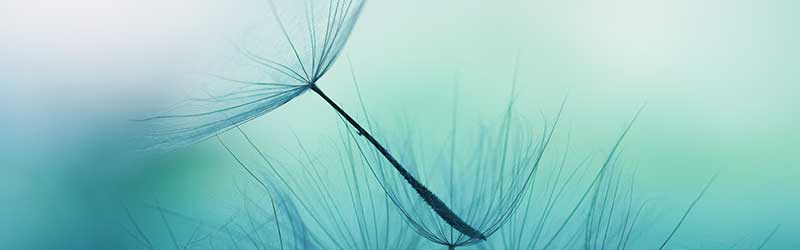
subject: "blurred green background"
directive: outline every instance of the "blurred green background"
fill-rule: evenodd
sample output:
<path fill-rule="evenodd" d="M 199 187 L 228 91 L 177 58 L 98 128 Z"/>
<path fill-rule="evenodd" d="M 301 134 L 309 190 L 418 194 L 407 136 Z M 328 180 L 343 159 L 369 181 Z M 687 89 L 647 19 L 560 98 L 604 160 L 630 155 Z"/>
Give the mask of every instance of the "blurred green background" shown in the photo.
<path fill-rule="evenodd" d="M 705 1 L 630 0 L 568 1 L 475 0 L 453 1 L 434 0 L 368 1 L 342 57 L 319 85 L 351 112 L 360 113 L 347 59 L 351 61 L 371 118 L 389 127 L 405 118 L 420 130 L 439 131 L 449 125 L 455 78 L 458 79 L 459 117 L 466 128 L 499 120 L 514 78 L 515 59 L 519 57 L 517 114 L 537 124 L 542 113 L 552 119 L 564 97 L 568 102 L 560 132 L 569 132 L 578 152 L 606 152 L 625 125 L 643 104 L 644 111 L 623 147 L 623 160 L 640 168 L 641 189 L 678 207 L 685 206 L 715 172 L 722 174 L 679 234 L 723 243 L 768 232 L 775 224 L 783 224 L 771 248 L 788 250 L 798 242 L 793 236 L 800 232 L 798 166 L 800 86 L 800 33 L 797 27 L 800 4 L 796 1 L 713 0 Z M 112 203 L 160 199 L 188 206 L 213 205 L 218 201 L 208 197 L 225 196 L 232 176 L 241 173 L 214 139 L 155 159 L 116 162 L 108 145 L 118 144 L 115 122 L 148 101 L 148 96 L 130 93 L 141 88 L 168 91 L 188 68 L 230 63 L 216 58 L 230 51 L 229 42 L 266 9 L 264 1 L 194 2 L 173 0 L 163 4 L 153 1 L 104 6 L 90 0 L 63 6 L 11 3 L 8 13 L 28 11 L 35 14 L 10 14 L 0 38 L 10 56 L 0 59 L 7 103 L 2 111 L 10 118 L 4 151 L 9 174 L 4 175 L 0 211 L 0 241 L 14 249 L 41 249 L 62 246 L 102 249 L 98 239 L 110 242 L 124 235 L 104 230 L 118 219 Z M 243 126 L 253 137 L 273 150 L 295 142 L 295 133 L 307 144 L 325 141 L 340 125 L 335 113 L 318 98 L 306 94 L 276 111 Z M 92 18 L 60 26 L 55 22 L 87 14 Z M 63 128 L 51 124 L 76 125 Z"/>

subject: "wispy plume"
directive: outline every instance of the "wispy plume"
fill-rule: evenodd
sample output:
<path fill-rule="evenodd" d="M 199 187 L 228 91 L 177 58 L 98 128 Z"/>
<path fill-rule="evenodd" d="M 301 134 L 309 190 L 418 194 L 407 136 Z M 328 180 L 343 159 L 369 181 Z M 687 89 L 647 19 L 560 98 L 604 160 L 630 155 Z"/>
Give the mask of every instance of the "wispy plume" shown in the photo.
<path fill-rule="evenodd" d="M 277 42 L 274 46 L 261 47 L 263 51 L 254 51 L 245 46 L 238 46 L 240 53 L 262 68 L 266 75 L 264 80 L 246 80 L 214 75 L 218 80 L 231 83 L 232 91 L 213 91 L 210 98 L 190 99 L 168 110 L 164 114 L 138 120 L 155 124 L 154 129 L 148 137 L 147 148 L 151 150 L 169 150 L 198 142 L 223 132 L 276 109 L 310 89 L 326 102 L 382 155 L 416 193 L 440 218 L 457 231 L 477 240 L 486 239 L 484 235 L 467 223 L 415 177 L 371 134 L 319 88 L 318 82 L 336 61 L 354 26 L 365 1 L 359 0 L 307 0 L 303 1 L 269 0 L 268 5 L 274 17 L 271 27 L 278 31 L 267 37 L 266 44 Z"/>

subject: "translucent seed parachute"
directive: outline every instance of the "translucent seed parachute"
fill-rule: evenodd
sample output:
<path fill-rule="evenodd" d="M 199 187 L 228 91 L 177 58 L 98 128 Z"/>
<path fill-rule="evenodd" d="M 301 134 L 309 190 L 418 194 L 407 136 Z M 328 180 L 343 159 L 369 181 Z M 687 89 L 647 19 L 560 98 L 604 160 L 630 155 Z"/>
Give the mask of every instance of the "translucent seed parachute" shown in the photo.
<path fill-rule="evenodd" d="M 230 75 L 210 74 L 201 80 L 206 84 L 197 84 L 197 89 L 206 88 L 199 94 L 202 98 L 189 98 L 152 116 L 135 121 L 146 122 L 148 133 L 142 147 L 148 150 L 167 151 L 196 143 L 275 110 L 315 86 L 335 62 L 349 37 L 364 4 L 364 0 L 269 0 L 267 6 L 272 17 L 267 19 L 248 39 L 248 43 L 235 45 L 238 52 L 248 64 L 258 68 L 259 75 L 249 76 L 245 79 Z M 210 93 L 213 97 L 209 98 L 205 93 Z"/>
<path fill-rule="evenodd" d="M 332 100 L 318 86 L 318 82 L 333 65 L 349 37 L 364 4 L 364 0 L 269 0 L 268 5 L 275 20 L 267 25 L 268 32 L 261 33 L 266 37 L 262 42 L 273 46 L 260 46 L 261 50 L 256 51 L 247 46 L 236 46 L 242 55 L 253 64 L 261 67 L 266 79 L 256 80 L 235 79 L 227 76 L 214 76 L 217 80 L 230 83 L 224 90 L 214 90 L 211 94 L 215 98 L 190 99 L 161 114 L 137 121 L 153 123 L 155 127 L 147 137 L 146 148 L 152 150 L 171 150 L 201 141 L 277 109 L 310 89 L 321 97 L 380 153 L 432 210 L 450 226 L 473 239 L 482 240 L 486 237 L 458 216 L 435 194 L 413 176 L 390 154 L 388 150 Z"/>

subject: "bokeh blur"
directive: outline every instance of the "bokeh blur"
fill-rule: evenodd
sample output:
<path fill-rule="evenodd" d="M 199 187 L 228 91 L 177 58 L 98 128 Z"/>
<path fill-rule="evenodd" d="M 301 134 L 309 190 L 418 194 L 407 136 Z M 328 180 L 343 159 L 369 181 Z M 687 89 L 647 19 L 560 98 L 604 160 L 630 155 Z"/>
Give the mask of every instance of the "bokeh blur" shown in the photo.
<path fill-rule="evenodd" d="M 787 0 L 597 0 L 537 1 L 511 0 L 422 0 L 388 1 L 368 1 L 343 55 L 319 85 L 349 111 L 361 112 L 350 71 L 355 72 L 363 101 L 373 121 L 391 130 L 409 122 L 417 131 L 443 131 L 450 122 L 454 92 L 458 97 L 460 126 L 477 129 L 500 119 L 514 79 L 515 60 L 519 59 L 516 113 L 535 125 L 554 116 L 565 97 L 567 105 L 559 131 L 570 136 L 577 155 L 607 152 L 627 122 L 643 104 L 644 110 L 623 146 L 622 160 L 638 167 L 642 192 L 664 201 L 664 216 L 675 216 L 674 207 L 685 207 L 713 174 L 721 175 L 682 229 L 680 246 L 689 249 L 707 249 L 766 233 L 777 224 L 782 225 L 768 249 L 794 249 L 800 232 L 799 167 L 797 163 L 800 113 L 800 32 L 797 27 L 800 2 Z M 232 183 L 247 179 L 215 139 L 165 154 L 142 156 L 129 150 L 139 131 L 128 120 L 173 102 L 194 85 L 189 75 L 237 65 L 231 42 L 238 40 L 269 9 L 266 0 L 208 1 L 167 0 L 105 1 L 2 0 L 0 8 L 0 171 L 0 249 L 128 249 L 129 235 L 117 228 L 127 220 L 123 207 L 160 202 L 175 208 L 218 208 L 235 190 Z M 319 150 L 343 126 L 336 114 L 317 97 L 302 96 L 278 110 L 241 126 L 267 151 L 279 151 L 299 140 Z"/>

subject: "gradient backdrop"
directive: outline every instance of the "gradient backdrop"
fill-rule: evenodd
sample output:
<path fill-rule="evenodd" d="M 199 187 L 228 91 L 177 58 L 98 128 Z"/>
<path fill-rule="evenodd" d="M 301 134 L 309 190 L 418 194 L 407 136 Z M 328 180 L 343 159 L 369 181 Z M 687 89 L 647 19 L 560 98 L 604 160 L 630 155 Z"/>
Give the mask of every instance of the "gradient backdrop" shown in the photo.
<path fill-rule="evenodd" d="M 552 119 L 562 99 L 567 97 L 566 117 L 559 131 L 570 132 L 578 152 L 607 152 L 616 136 L 642 105 L 647 105 L 624 146 L 623 157 L 627 164 L 639 166 L 641 189 L 665 201 L 665 215 L 676 215 L 668 209 L 684 207 L 716 171 L 722 174 L 677 237 L 688 237 L 683 242 L 703 241 L 700 246 L 716 246 L 747 237 L 762 237 L 776 224 L 782 224 L 771 249 L 791 249 L 799 244 L 795 236 L 800 232 L 799 167 L 796 162 L 800 153 L 800 70 L 799 2 L 787 0 L 598 0 L 594 1 L 452 0 L 422 0 L 390 1 L 369 0 L 344 54 L 351 60 L 372 118 L 387 126 L 405 118 L 419 129 L 441 129 L 448 124 L 456 77 L 462 125 L 496 122 L 509 96 L 516 57 L 520 56 L 517 114 L 540 123 L 540 111 Z M 93 1 L 1 0 L 0 5 L 0 157 L 0 249 L 104 249 L 121 247 L 123 234 L 110 229 L 119 220 L 115 204 L 160 199 L 187 206 L 213 205 L 212 194 L 224 196 L 237 170 L 217 142 L 210 141 L 163 156 L 142 160 L 120 159 L 118 148 L 123 148 L 131 131 L 125 128 L 125 119 L 168 101 L 193 83 L 184 80 L 187 73 L 238 63 L 230 60 L 231 43 L 267 9 L 264 0 L 217 1 L 153 0 Z M 260 142 L 276 150 L 283 144 L 295 143 L 294 132 L 307 144 L 324 141 L 340 125 L 337 116 L 319 98 L 302 96 L 279 110 L 243 126 Z M 345 56 L 319 84 L 347 109 L 357 113 L 358 103 Z"/>

